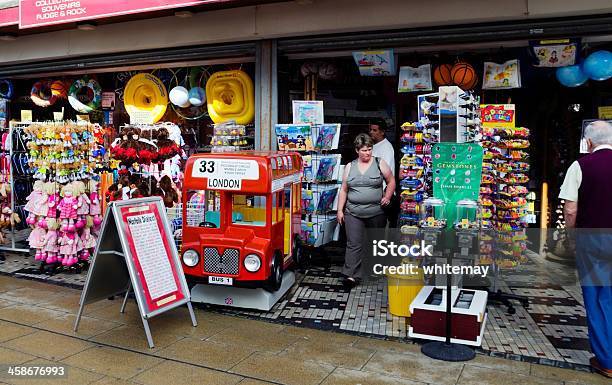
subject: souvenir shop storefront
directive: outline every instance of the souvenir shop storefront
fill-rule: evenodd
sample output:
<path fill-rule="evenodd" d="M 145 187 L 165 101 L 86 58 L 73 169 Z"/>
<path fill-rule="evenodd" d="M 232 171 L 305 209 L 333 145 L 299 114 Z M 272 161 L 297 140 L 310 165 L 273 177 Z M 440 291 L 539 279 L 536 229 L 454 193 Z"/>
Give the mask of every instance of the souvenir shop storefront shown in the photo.
<path fill-rule="evenodd" d="M 607 20 L 596 18 L 592 20 L 568 20 L 552 23 L 525 23 L 431 29 L 287 39 L 279 40 L 279 124 L 275 127 L 279 146 L 299 145 L 299 140 L 291 140 L 291 132 L 300 133 L 306 111 L 317 111 L 308 117 L 316 120 L 314 149 L 305 149 L 305 166 L 312 162 L 312 175 L 303 193 L 307 200 L 304 228 L 310 231 L 312 242 L 326 242 L 335 207 L 328 195 L 336 195 L 343 166 L 356 158 L 352 140 L 361 132 L 367 133 L 372 123 L 384 128 L 386 139 L 393 143 L 399 208 L 398 232 L 403 235 L 447 225 L 437 214 L 443 192 L 437 187 L 431 153 L 437 142 L 478 143 L 484 148 L 481 186 L 476 200 L 480 228 L 492 228 L 512 236 L 508 243 L 482 236 L 474 265 L 490 267 L 487 329 L 484 333 L 482 348 L 499 355 L 517 355 L 529 360 L 549 359 L 570 365 L 586 365 L 590 354 L 584 312 L 574 276 L 573 251 L 564 233 L 563 202 L 557 198 L 567 167 L 584 152 L 583 129 L 595 119 L 609 120 L 612 45 L 605 36 Z M 418 335 L 394 310 L 393 276 L 385 280 L 369 281 L 352 289 L 347 298 L 336 297 L 345 312 L 337 321 L 339 329 L 391 336 Z M 338 278 L 344 258 L 343 249 L 330 258 L 336 262 L 324 274 Z M 530 34 L 536 24 L 547 34 L 535 40 Z M 340 169 L 336 174 L 327 169 L 329 163 Z M 291 309 L 285 318 L 300 317 Z M 305 292 L 302 301 L 313 302 Z M 344 228 L 338 233 L 342 245 Z M 311 290 L 322 289 L 314 283 Z M 410 310 L 418 308 L 413 301 Z"/>
<path fill-rule="evenodd" d="M 302 215 L 299 225 L 300 243 L 311 262 L 295 274 L 296 283 L 268 312 L 217 306 L 215 310 L 316 328 L 404 339 L 410 338 L 410 300 L 398 301 L 408 287 L 412 299 L 425 282 L 402 286 L 395 277 L 376 277 L 350 290 L 342 286 L 340 270 L 344 255 L 344 229 L 337 226 L 335 210 L 343 165 L 354 159 L 353 138 L 374 123 L 384 127 L 387 139 L 393 144 L 400 211 L 397 233 L 407 235 L 447 219 L 436 217 L 435 196 L 430 164 L 433 144 L 439 141 L 479 143 L 485 147 L 482 183 L 465 220 L 512 230 L 564 227 L 557 210 L 556 194 L 565 168 L 579 155 L 582 121 L 603 117 L 612 100 L 600 68 L 612 46 L 599 36 L 611 25 L 606 17 L 546 24 L 542 39 L 530 39 L 530 30 L 545 23 L 438 28 L 392 32 L 337 35 L 150 50 L 137 53 L 113 53 L 110 47 L 73 59 L 59 59 L 7 66 L 0 68 L 4 141 L 3 181 L 7 194 L 2 194 L 5 247 L 13 251 L 28 251 L 29 258 L 13 253 L 0 264 L 3 273 L 82 287 L 107 202 L 157 194 L 164 199 L 178 248 L 182 247 L 184 223 L 197 207 L 221 205 L 218 196 L 196 193 L 185 198 L 185 163 L 191 154 L 203 152 L 231 152 L 250 148 L 301 152 L 304 171 L 299 202 Z M 559 299 L 545 298 L 549 273 L 568 274 L 562 265 L 542 266 L 542 251 L 563 260 L 560 229 L 554 237 L 518 238 L 522 249 L 495 256 L 486 241 L 471 264 L 491 267 L 490 287 L 517 296 L 512 302 L 491 300 L 472 343 L 491 354 L 568 366 L 587 365 L 589 356 L 584 315 L 574 290 L 559 290 Z M 555 317 L 523 306 L 525 299 L 534 304 L 563 304 L 572 315 Z M 277 174 L 288 177 L 295 161 L 283 156 L 274 159 Z M 272 194 L 279 222 L 290 205 L 279 195 Z M 245 198 L 232 203 L 253 209 L 262 208 L 260 200 Z M 454 121 L 441 127 L 443 103 L 454 113 Z M 576 326 L 571 331 L 550 332 L 558 324 Z M 203 223 L 215 223 L 214 215 L 205 215 Z M 535 282 L 545 283 L 540 289 L 531 289 Z M 501 124 L 483 125 L 488 118 Z"/>

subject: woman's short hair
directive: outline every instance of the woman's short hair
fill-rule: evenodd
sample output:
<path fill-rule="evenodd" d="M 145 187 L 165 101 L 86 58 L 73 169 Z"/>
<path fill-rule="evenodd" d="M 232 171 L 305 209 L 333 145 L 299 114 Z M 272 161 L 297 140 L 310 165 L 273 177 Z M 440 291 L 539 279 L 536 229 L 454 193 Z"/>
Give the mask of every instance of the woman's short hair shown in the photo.
<path fill-rule="evenodd" d="M 373 143 L 372 139 L 369 135 L 364 133 L 359 133 L 356 137 L 354 141 L 354 146 L 356 150 L 359 150 L 364 147 L 372 147 Z"/>

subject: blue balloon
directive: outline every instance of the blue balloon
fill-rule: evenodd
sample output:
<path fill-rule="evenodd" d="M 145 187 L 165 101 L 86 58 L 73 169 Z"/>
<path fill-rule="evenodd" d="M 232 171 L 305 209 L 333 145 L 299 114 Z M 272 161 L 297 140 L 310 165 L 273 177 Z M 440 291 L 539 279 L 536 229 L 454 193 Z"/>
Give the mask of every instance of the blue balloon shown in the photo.
<path fill-rule="evenodd" d="M 583 84 L 588 80 L 588 76 L 582 70 L 581 66 L 577 65 L 573 65 L 571 66 L 561 67 L 556 70 L 556 76 L 559 82 L 563 85 L 567 87 L 577 87 Z"/>
<path fill-rule="evenodd" d="M 593 53 L 586 58 L 584 62 L 584 71 L 590 78 L 594 80 L 601 81 L 606 80 L 612 77 L 612 52 L 601 50 Z"/>

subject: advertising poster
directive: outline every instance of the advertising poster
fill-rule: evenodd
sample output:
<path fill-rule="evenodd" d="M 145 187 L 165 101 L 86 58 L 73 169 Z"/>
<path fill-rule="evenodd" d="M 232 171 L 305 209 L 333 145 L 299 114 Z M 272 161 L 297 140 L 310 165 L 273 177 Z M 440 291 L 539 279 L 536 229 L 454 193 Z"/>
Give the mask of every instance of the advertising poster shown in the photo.
<path fill-rule="evenodd" d="M 179 272 L 182 268 L 174 263 L 168 237 L 164 229 L 158 206 L 154 203 L 131 207 L 129 206 L 121 208 L 122 227 L 125 232 L 134 266 L 138 273 L 147 307 L 150 312 L 181 300 L 185 298 L 179 278 Z"/>
<path fill-rule="evenodd" d="M 277 145 L 278 151 L 313 151 L 312 128 L 311 124 L 277 124 L 275 127 L 275 131 L 277 139 Z"/>
<path fill-rule="evenodd" d="M 461 200 L 466 199 L 478 201 L 481 181 L 483 154 L 483 149 L 480 145 L 472 143 L 439 143 L 432 146 L 433 180 L 434 196 L 444 200 L 445 204 L 445 217 L 449 225 L 454 223 L 456 216 L 456 203 Z"/>
<path fill-rule="evenodd" d="M 323 101 L 298 101 L 294 100 L 292 103 L 293 119 L 293 124 L 323 124 L 324 122 Z"/>
<path fill-rule="evenodd" d="M 481 106 L 481 120 L 483 128 L 484 127 L 515 128 L 515 104 L 485 104 Z"/>
<path fill-rule="evenodd" d="M 520 88 L 521 86 L 520 68 L 518 60 L 511 60 L 501 64 L 490 62 L 484 62 L 484 70 L 483 89 L 503 89 Z"/>
<path fill-rule="evenodd" d="M 390 50 L 368 51 L 361 51 L 353 52 L 353 58 L 359 69 L 361 76 L 394 76 L 396 73 L 393 50 L 389 49 Z"/>
<path fill-rule="evenodd" d="M 561 39 L 559 40 L 546 40 L 531 42 L 533 53 L 536 59 L 535 67 L 561 67 L 575 65 L 578 51 L 578 42 L 567 39 Z"/>
<path fill-rule="evenodd" d="M 340 132 L 341 128 L 341 124 L 332 123 L 334 124 L 326 124 L 318 125 L 313 128 L 314 131 L 312 135 L 316 137 L 315 144 L 315 148 L 318 150 L 333 150 L 338 148 Z"/>
<path fill-rule="evenodd" d="M 417 67 L 404 66 L 400 67 L 399 75 L 398 92 L 402 93 L 420 91 L 432 91 L 431 68 L 431 64 L 425 64 Z"/>

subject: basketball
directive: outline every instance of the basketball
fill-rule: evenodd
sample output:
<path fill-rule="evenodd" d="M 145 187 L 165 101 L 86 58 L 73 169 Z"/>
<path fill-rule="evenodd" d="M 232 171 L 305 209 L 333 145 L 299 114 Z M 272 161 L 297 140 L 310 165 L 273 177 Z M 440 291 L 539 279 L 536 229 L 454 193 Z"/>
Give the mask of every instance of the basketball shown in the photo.
<path fill-rule="evenodd" d="M 478 77 L 476 76 L 474 76 L 473 81 L 469 84 L 468 84 L 464 87 L 460 87 L 464 90 L 471 90 L 475 88 L 475 87 L 478 83 Z"/>
<path fill-rule="evenodd" d="M 435 82 L 438 86 L 443 86 L 452 85 L 451 69 L 453 67 L 449 64 L 442 64 L 434 69 L 433 77 Z"/>
<path fill-rule="evenodd" d="M 67 98 L 67 90 L 66 86 L 63 81 L 59 80 L 55 80 L 57 81 L 53 81 L 50 88 L 51 88 L 51 92 L 53 96 L 60 98 Z"/>
<path fill-rule="evenodd" d="M 451 70 L 451 74 L 452 82 L 456 85 L 462 88 L 472 85 L 476 77 L 475 69 L 469 64 L 464 62 L 458 62 L 453 66 Z"/>

